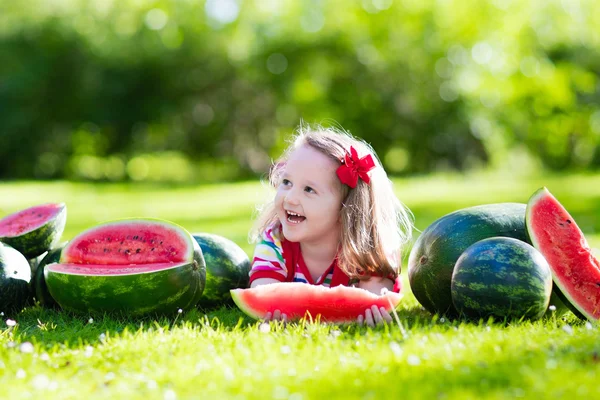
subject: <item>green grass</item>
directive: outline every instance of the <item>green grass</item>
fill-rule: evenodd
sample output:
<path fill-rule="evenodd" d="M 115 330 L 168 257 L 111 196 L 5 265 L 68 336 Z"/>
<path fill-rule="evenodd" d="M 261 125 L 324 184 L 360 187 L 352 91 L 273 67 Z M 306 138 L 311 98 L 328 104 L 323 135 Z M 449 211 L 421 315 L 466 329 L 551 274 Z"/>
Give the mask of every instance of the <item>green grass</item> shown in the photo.
<path fill-rule="evenodd" d="M 7 327 L 5 315 L 0 322 L 0 383 L 11 398 L 75 399 L 92 398 L 163 399 L 202 398 L 275 399 L 342 398 L 354 399 L 399 398 L 443 399 L 568 398 L 592 398 L 600 396 L 597 375 L 600 352 L 598 325 L 579 321 L 570 313 L 565 318 L 508 324 L 449 321 L 423 311 L 409 291 L 398 312 L 402 325 L 370 329 L 361 327 L 300 324 L 262 325 L 246 317 L 236 309 L 226 308 L 206 312 L 195 310 L 174 317 L 155 320 L 78 315 L 32 307 L 13 317 L 17 326 Z M 172 220 L 194 232 L 213 232 L 233 239 L 251 256 L 252 248 L 246 239 L 255 205 L 269 192 L 256 182 L 194 187 L 168 187 L 141 185 L 26 182 L 0 184 L 0 216 L 41 202 L 66 201 L 69 210 L 64 240 L 103 220 L 136 216 L 157 217 Z M 589 175 L 552 176 L 516 179 L 499 175 L 437 176 L 395 181 L 398 195 L 415 214 L 415 226 L 422 230 L 435 219 L 451 211 L 471 205 L 504 201 L 525 202 L 536 189 L 544 185 L 569 209 L 594 246 L 600 245 L 598 211 L 600 203 L 600 177 Z"/>

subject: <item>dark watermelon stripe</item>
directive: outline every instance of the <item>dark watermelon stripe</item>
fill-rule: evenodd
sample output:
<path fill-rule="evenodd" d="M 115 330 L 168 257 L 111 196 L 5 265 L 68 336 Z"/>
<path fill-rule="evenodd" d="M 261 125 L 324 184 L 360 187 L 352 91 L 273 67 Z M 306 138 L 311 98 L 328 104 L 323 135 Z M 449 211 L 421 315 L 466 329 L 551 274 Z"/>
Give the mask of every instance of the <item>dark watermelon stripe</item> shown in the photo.
<path fill-rule="evenodd" d="M 81 312 L 125 312 L 131 315 L 142 315 L 150 312 L 163 313 L 173 313 L 180 309 L 185 309 L 194 305 L 199 291 L 203 288 L 202 275 L 193 261 L 177 268 L 172 268 L 147 274 L 120 275 L 114 276 L 92 276 L 65 274 L 46 269 L 45 278 L 51 295 L 64 309 Z"/>
<path fill-rule="evenodd" d="M 502 319 L 518 319 L 523 318 L 538 319 L 546 312 L 552 291 L 552 280 L 548 264 L 538 251 L 528 244 L 512 238 L 495 237 L 482 240 L 469 247 L 457 260 L 452 279 L 451 291 L 454 304 L 459 311 L 468 317 L 477 318 L 492 316 Z"/>
<path fill-rule="evenodd" d="M 202 296 L 197 305 L 202 308 L 211 308 L 234 304 L 230 292 L 233 289 L 244 288 L 248 287 L 250 265 L 250 261 L 246 253 L 234 242 L 226 238 L 219 235 L 206 233 L 196 233 L 192 235 L 201 248 L 206 264 L 206 285 Z"/>

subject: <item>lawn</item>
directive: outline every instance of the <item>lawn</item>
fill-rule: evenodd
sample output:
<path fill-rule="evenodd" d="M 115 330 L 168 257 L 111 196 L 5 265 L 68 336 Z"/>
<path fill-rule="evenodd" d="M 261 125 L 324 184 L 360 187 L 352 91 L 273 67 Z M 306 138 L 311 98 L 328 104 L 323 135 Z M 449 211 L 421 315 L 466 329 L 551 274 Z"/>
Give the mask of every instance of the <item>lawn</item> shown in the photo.
<path fill-rule="evenodd" d="M 31 307 L 9 320 L 4 315 L 0 321 L 0 383 L 9 398 L 80 399 L 86 398 L 169 399 L 201 398 L 276 399 L 342 398 L 347 399 L 405 398 L 439 399 L 572 398 L 594 398 L 600 396 L 597 374 L 600 355 L 598 325 L 577 320 L 571 313 L 563 319 L 552 317 L 541 321 L 503 324 L 484 321 L 473 323 L 438 318 L 421 309 L 409 289 L 398 311 L 401 324 L 371 329 L 362 327 L 308 324 L 266 325 L 251 320 L 236 309 L 194 310 L 160 320 L 74 314 Z M 246 240 L 256 205 L 268 196 L 268 189 L 255 182 L 202 186 L 168 186 L 50 182 L 0 183 L 0 216 L 40 202 L 65 202 L 69 208 L 64 240 L 97 223 L 112 219 L 137 216 L 163 218 L 176 222 L 193 232 L 212 232 L 235 240 L 251 257 L 252 247 Z M 436 218 L 462 207 L 493 202 L 525 202 L 536 189 L 545 185 L 571 212 L 593 246 L 600 246 L 598 209 L 600 205 L 600 178 L 592 175 L 547 176 L 527 178 L 499 175 L 476 174 L 467 176 L 439 175 L 395 181 L 397 194 L 414 213 L 416 229 L 423 230 Z"/>

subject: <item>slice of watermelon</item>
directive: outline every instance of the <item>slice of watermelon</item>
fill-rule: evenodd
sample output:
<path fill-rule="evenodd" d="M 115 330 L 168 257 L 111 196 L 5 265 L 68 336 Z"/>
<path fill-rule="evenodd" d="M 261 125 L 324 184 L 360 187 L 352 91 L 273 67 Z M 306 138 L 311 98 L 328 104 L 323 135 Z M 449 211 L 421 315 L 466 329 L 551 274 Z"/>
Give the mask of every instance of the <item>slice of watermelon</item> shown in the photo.
<path fill-rule="evenodd" d="M 31 207 L 6 216 L 0 219 L 0 241 L 8 244 L 23 254 L 28 260 L 39 256 L 52 248 L 59 242 L 65 226 L 67 210 L 65 203 L 49 203 Z"/>
<path fill-rule="evenodd" d="M 548 262 L 552 272 L 553 280 L 573 308 L 576 315 L 585 317 L 591 320 L 596 320 L 600 318 L 600 262 L 593 254 L 584 235 L 568 212 L 545 187 L 535 192 L 529 200 L 526 213 L 526 222 L 528 233 L 535 248 L 539 250 Z"/>
<path fill-rule="evenodd" d="M 231 290 L 231 296 L 238 307 L 249 316 L 256 319 L 264 319 L 267 313 L 279 310 L 287 316 L 288 320 L 297 320 L 307 316 L 326 322 L 341 323 L 348 323 L 355 322 L 359 315 L 364 315 L 365 310 L 373 305 L 384 308 L 389 312 L 397 307 L 403 295 L 391 291 L 379 296 L 362 289 L 352 287 L 338 286 L 331 288 L 317 285 L 291 283 L 276 283 L 264 285 L 249 289 L 237 289 Z"/>

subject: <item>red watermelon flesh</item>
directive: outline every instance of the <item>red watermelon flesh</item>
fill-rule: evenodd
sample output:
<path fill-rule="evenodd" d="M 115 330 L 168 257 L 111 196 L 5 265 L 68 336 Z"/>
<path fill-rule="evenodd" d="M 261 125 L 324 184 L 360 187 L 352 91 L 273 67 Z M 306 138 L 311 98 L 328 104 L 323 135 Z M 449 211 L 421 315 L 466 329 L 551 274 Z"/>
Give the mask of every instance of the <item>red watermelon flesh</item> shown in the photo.
<path fill-rule="evenodd" d="M 355 322 L 359 315 L 364 315 L 365 310 L 372 306 L 383 307 L 389 312 L 396 308 L 402 298 L 401 294 L 390 292 L 380 296 L 359 288 L 340 286 L 332 288 L 302 283 L 275 283 L 248 289 L 237 289 L 231 290 L 231 295 L 235 303 L 244 313 L 256 319 L 263 319 L 268 312 L 272 313 L 276 310 L 280 310 L 282 314 L 286 314 L 288 320 L 297 320 L 307 316 L 326 322 L 341 323 L 348 323 Z"/>
<path fill-rule="evenodd" d="M 555 283 L 574 308 L 590 320 L 596 320 L 600 318 L 600 262 L 593 254 L 582 231 L 568 212 L 546 188 L 541 188 L 529 200 L 526 213 L 526 223 L 528 232 L 534 246 L 539 250 L 549 263 Z"/>
<path fill-rule="evenodd" d="M 28 208 L 6 216 L 0 220 L 0 237 L 16 237 L 35 230 L 44 225 L 49 220 L 55 217 L 64 210 L 64 203 L 49 203 Z"/>
<path fill-rule="evenodd" d="M 60 260 L 60 264 L 76 264 L 109 265 L 115 266 L 137 264 L 179 263 L 189 261 L 190 254 L 193 250 L 188 238 L 182 235 L 178 227 L 149 220 L 144 220 L 108 223 L 89 230 L 79 235 L 64 248 Z"/>

